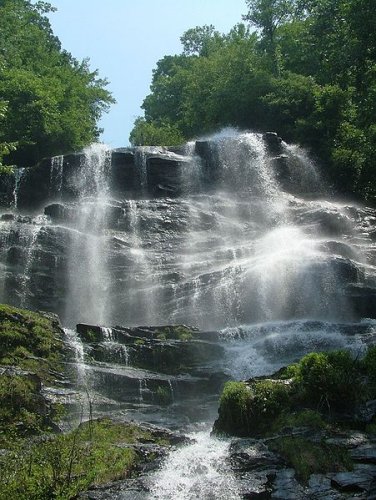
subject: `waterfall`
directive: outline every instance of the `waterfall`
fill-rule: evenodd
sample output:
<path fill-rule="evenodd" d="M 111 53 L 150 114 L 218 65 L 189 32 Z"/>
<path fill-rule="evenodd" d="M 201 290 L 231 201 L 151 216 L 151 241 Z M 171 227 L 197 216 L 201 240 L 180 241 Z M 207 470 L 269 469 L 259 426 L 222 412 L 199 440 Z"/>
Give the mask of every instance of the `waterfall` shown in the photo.
<path fill-rule="evenodd" d="M 76 209 L 76 215 L 75 224 L 72 229 L 70 239 L 68 279 L 68 297 L 65 317 L 68 323 L 73 323 L 79 321 L 93 321 L 104 324 L 108 318 L 108 297 L 109 279 L 106 262 L 106 241 L 107 203 L 109 191 L 108 182 L 108 174 L 111 163 L 110 149 L 101 144 L 95 144 L 85 149 L 79 170 L 74 178 L 75 186 L 78 191 L 79 203 Z"/>
<path fill-rule="evenodd" d="M 63 165 L 64 159 L 63 155 L 59 155 L 51 158 L 50 179 L 50 185 L 49 194 L 50 198 L 56 197 L 57 198 L 61 197 L 62 188 L 63 180 Z"/>
<path fill-rule="evenodd" d="M 218 409 L 218 396 L 224 381 L 269 374 L 309 352 L 345 348 L 359 356 L 375 333 L 376 289 L 375 210 L 335 200 L 328 195 L 316 164 L 299 147 L 282 143 L 276 136 L 229 130 L 174 148 L 151 147 L 111 149 L 97 143 L 78 153 L 55 157 L 29 169 L 14 193 L 15 210 L 0 215 L 0 289 L 3 302 L 59 313 L 65 327 L 87 322 L 89 336 L 66 329 L 66 337 L 75 357 L 74 367 L 81 407 L 79 417 L 111 415 L 117 418 L 140 420 L 189 432 L 192 443 L 172 451 L 149 481 L 150 498 L 215 498 L 238 499 L 242 493 L 226 461 L 230 443 L 210 437 L 208 430 Z M 196 326 L 202 332 L 184 336 L 178 341 L 169 330 L 171 324 Z"/>
<path fill-rule="evenodd" d="M 204 500 L 214 499 L 223 500 L 236 500 L 242 498 L 239 492 L 238 487 L 229 467 L 225 461 L 228 451 L 229 442 L 210 437 L 208 432 L 203 431 L 194 433 L 189 436 L 194 442 L 172 453 L 166 462 L 165 466 L 152 479 L 150 498 L 162 500 L 190 500 L 196 498 Z"/>
<path fill-rule="evenodd" d="M 18 191 L 21 180 L 25 170 L 24 168 L 15 168 L 14 170 L 15 180 L 13 194 L 13 203 L 14 209 L 18 209 Z"/>

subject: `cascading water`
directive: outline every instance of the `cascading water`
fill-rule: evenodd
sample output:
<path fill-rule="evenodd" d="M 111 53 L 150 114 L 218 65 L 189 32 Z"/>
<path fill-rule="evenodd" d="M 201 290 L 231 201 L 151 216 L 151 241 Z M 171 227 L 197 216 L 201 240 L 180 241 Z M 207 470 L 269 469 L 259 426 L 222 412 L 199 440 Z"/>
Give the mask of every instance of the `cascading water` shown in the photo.
<path fill-rule="evenodd" d="M 106 262 L 106 217 L 108 190 L 108 177 L 111 164 L 110 150 L 102 144 L 95 144 L 85 150 L 80 171 L 73 179 L 74 186 L 78 191 L 79 204 L 76 213 L 76 218 L 71 235 L 68 276 L 68 299 L 65 317 L 69 322 L 73 319 L 80 318 L 84 321 L 93 321 L 103 324 L 107 321 L 107 303 L 109 283 Z"/>
<path fill-rule="evenodd" d="M 374 321 L 360 318 L 373 314 L 376 294 L 376 255 L 373 241 L 376 218 L 373 210 L 323 199 L 324 186 L 313 162 L 297 147 L 277 144 L 272 147 L 260 134 L 242 133 L 229 129 L 215 136 L 187 144 L 184 148 L 139 148 L 111 151 L 103 145 L 93 145 L 78 156 L 56 157 L 48 165 L 48 184 L 43 191 L 50 204 L 44 209 L 49 220 L 24 217 L 18 213 L 0 220 L 1 291 L 3 301 L 58 312 L 67 326 L 82 323 L 102 325 L 87 334 L 85 352 L 76 334 L 67 335 L 76 355 L 78 385 L 89 390 L 97 415 L 110 412 L 120 418 L 134 418 L 189 431 L 204 420 L 207 428 L 215 417 L 219 389 L 227 378 L 242 379 L 270 373 L 310 351 L 345 347 L 358 354 L 375 331 Z M 229 469 L 224 465 L 229 443 L 209 438 L 209 431 L 190 434 L 195 442 L 170 454 L 161 470 L 150 478 L 150 498 L 239 498 L 239 492 Z M 184 336 L 180 343 L 161 326 L 173 323 L 196 326 L 207 333 L 193 340 Z M 27 185 L 35 186 L 32 172 L 23 177 L 16 199 L 23 205 L 30 200 Z M 144 325 L 153 325 L 155 330 L 123 328 Z"/>

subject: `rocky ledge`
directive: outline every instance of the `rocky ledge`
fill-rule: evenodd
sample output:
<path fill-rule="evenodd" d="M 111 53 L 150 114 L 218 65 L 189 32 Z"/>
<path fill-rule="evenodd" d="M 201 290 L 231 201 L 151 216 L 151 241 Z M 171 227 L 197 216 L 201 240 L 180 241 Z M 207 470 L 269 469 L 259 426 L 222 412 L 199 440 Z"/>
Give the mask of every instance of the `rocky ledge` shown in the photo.
<path fill-rule="evenodd" d="M 376 498 L 376 346 L 370 346 L 362 359 L 353 359 L 347 351 L 308 354 L 297 363 L 284 368 L 269 378 L 262 377 L 243 382 L 227 382 L 220 400 L 219 416 L 214 426 L 214 433 L 240 436 L 232 442 L 228 460 L 239 482 L 242 498 L 307 499 Z"/>

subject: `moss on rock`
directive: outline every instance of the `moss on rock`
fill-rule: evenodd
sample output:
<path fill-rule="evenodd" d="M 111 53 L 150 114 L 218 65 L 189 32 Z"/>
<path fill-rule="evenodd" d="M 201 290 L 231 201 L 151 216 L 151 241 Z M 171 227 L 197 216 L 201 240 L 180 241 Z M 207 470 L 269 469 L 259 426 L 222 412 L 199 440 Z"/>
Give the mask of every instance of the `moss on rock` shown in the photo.
<path fill-rule="evenodd" d="M 50 430 L 55 427 L 54 422 L 55 408 L 49 404 L 42 394 L 42 386 L 52 384 L 63 369 L 63 362 L 65 357 L 62 331 L 57 316 L 45 313 L 39 313 L 21 309 L 6 305 L 0 305 L 0 444 L 5 445 L 15 438 Z"/>
<path fill-rule="evenodd" d="M 308 418 L 305 425 L 319 425 L 319 421 L 335 423 L 351 417 L 356 426 L 362 425 L 362 421 L 357 421 L 360 406 L 368 399 L 373 399 L 376 395 L 376 347 L 370 347 L 363 360 L 355 359 L 345 350 L 322 353 L 310 353 L 303 357 L 299 362 L 280 370 L 270 379 L 260 378 L 245 382 L 230 382 L 226 384 L 220 399 L 219 416 L 214 425 L 214 432 L 240 436 L 250 436 L 263 435 L 282 426 L 283 422 L 292 424 L 303 415 L 305 410 L 311 411 L 310 415 L 316 415 L 310 424 Z"/>

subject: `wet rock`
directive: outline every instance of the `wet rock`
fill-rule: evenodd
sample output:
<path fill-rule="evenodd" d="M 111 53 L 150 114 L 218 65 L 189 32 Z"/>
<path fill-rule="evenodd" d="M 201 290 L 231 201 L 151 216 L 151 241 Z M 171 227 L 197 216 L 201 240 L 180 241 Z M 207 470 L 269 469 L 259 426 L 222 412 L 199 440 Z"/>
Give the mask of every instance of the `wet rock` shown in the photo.
<path fill-rule="evenodd" d="M 48 198 L 50 193 L 50 179 L 51 159 L 47 158 L 34 167 L 28 167 L 24 172 L 20 180 L 18 189 L 17 202 L 19 209 L 39 209 Z"/>
<path fill-rule="evenodd" d="M 306 493 L 308 498 L 311 498 L 317 500 L 321 499 L 330 500 L 343 500 L 344 497 L 343 494 L 333 489 L 331 482 L 331 474 L 324 475 L 320 474 L 312 474 L 309 479 Z"/>
<path fill-rule="evenodd" d="M 15 215 L 11 213 L 5 213 L 7 214 L 2 214 L 0 218 L 0 220 L 5 221 L 13 221 L 15 219 Z"/>
<path fill-rule="evenodd" d="M 352 284 L 346 288 L 346 294 L 350 299 L 353 306 L 354 312 L 358 318 L 363 318 L 365 317 L 370 318 L 376 318 L 376 287 L 372 286 L 368 286 L 364 284 Z"/>
<path fill-rule="evenodd" d="M 278 465 L 281 466 L 281 458 L 271 451 L 269 449 L 265 443 L 261 440 L 251 439 L 242 439 L 231 443 L 229 460 L 234 471 L 249 471 L 263 467 L 269 467 Z"/>
<path fill-rule="evenodd" d="M 276 476 L 276 471 L 272 469 L 270 470 L 266 470 L 256 471 L 248 473 L 238 474 L 237 477 L 237 486 L 239 494 L 242 499 L 251 499 L 268 500 L 271 498 L 273 481 Z"/>
<path fill-rule="evenodd" d="M 179 196 L 183 191 L 183 184 L 182 173 L 184 165 L 188 160 L 183 157 L 173 157 L 161 155 L 148 157 L 146 161 L 147 177 L 147 185 L 149 194 L 153 196 Z"/>
<path fill-rule="evenodd" d="M 357 447 L 351 451 L 351 457 L 354 461 L 359 462 L 365 463 L 376 464 L 376 442 L 372 442 L 374 443 L 369 443 L 362 446 Z"/>
<path fill-rule="evenodd" d="M 295 477 L 295 473 L 294 469 L 283 469 L 276 471 L 275 478 L 273 482 L 273 491 L 271 495 L 271 499 L 286 500 L 305 500 L 307 497 L 304 489 L 302 485 L 297 481 Z"/>
<path fill-rule="evenodd" d="M 50 216 L 52 220 L 56 222 L 63 221 L 65 220 L 67 216 L 67 212 L 66 207 L 62 204 L 58 203 L 54 203 L 45 207 L 44 212 L 45 215 Z"/>
<path fill-rule="evenodd" d="M 141 193 L 141 180 L 140 173 L 136 167 L 134 150 L 130 149 L 117 149 L 112 152 L 111 159 L 111 172 L 110 183 L 111 191 L 116 195 L 125 196 L 131 193 L 134 197 Z"/>
<path fill-rule="evenodd" d="M 9 172 L 5 167 L 1 167 L 6 169 L 0 173 L 0 206 L 5 207 L 11 207 L 14 202 L 14 191 L 16 182 L 15 178 L 15 174 L 12 168 L 9 169 Z"/>
<path fill-rule="evenodd" d="M 276 132 L 265 132 L 267 133 L 263 134 L 263 139 L 270 153 L 275 154 L 281 154 L 282 150 L 282 140 L 278 135 Z"/>
<path fill-rule="evenodd" d="M 82 340 L 86 342 L 100 342 L 105 338 L 102 326 L 94 325 L 90 325 L 81 323 L 76 325 L 76 330 Z"/>
<path fill-rule="evenodd" d="M 354 493 L 366 491 L 370 491 L 372 484 L 376 477 L 376 465 L 356 465 L 353 471 L 347 472 L 340 472 L 334 475 L 331 479 L 331 485 L 340 491 L 345 492 L 350 492 Z"/>
<path fill-rule="evenodd" d="M 84 500 L 145 500 L 149 498 L 149 488 L 143 478 L 137 478 L 135 479 L 123 480 L 94 487 L 90 490 L 79 494 L 77 498 Z"/>

